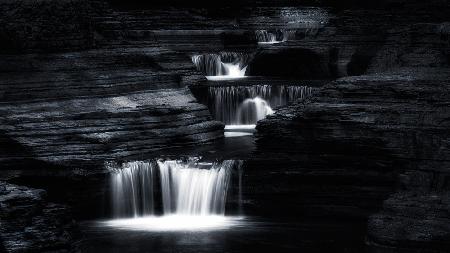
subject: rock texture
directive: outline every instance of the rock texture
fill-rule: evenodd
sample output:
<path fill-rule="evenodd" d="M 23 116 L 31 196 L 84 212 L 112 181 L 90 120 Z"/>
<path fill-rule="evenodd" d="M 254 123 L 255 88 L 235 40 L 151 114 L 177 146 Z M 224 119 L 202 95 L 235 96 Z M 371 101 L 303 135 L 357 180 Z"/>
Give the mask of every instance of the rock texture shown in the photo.
<path fill-rule="evenodd" d="M 2 100 L 0 104 L 1 112 L 2 147 L 7 147 L 11 143 L 17 143 L 25 152 L 5 152 L 1 160 L 32 158 L 61 163 L 71 160 L 90 161 L 119 158 L 147 151 L 152 151 L 173 146 L 207 142 L 222 136 L 222 123 L 212 121 L 207 108 L 197 103 L 186 86 L 195 75 L 184 78 L 185 73 L 195 72 L 189 58 L 161 48 L 148 48 L 146 49 L 126 49 L 93 50 L 82 52 L 40 55 L 9 55 L 2 58 L 1 65 L 5 71 L 0 83 Z"/>
<path fill-rule="evenodd" d="M 89 194 L 104 191 L 107 178 L 103 175 L 94 183 L 69 179 L 66 185 L 58 176 L 62 167 L 48 167 L 49 163 L 69 167 L 91 179 L 89 171 L 105 161 L 157 156 L 162 149 L 209 143 L 223 136 L 223 124 L 212 120 L 206 106 L 199 104 L 186 86 L 207 86 L 206 79 L 192 66 L 191 55 L 224 51 L 243 52 L 253 55 L 246 74 L 254 76 L 272 76 L 276 78 L 250 78 L 240 84 L 251 85 L 267 79 L 277 83 L 297 83 L 298 79 L 338 79 L 319 89 L 313 98 L 282 109 L 258 124 L 256 151 L 244 165 L 244 209 L 248 214 L 283 218 L 301 220 L 312 227 L 305 229 L 305 238 L 312 245 L 318 241 L 333 245 L 343 241 L 345 249 L 366 243 L 375 249 L 423 249 L 446 252 L 450 238 L 448 224 L 450 218 L 448 200 L 450 173 L 449 103 L 450 99 L 449 3 L 445 1 L 429 1 L 426 6 L 420 1 L 386 0 L 367 5 L 350 0 L 335 9 L 333 1 L 312 1 L 323 7 L 283 7 L 285 1 L 264 1 L 263 7 L 221 8 L 152 7 L 147 10 L 116 10 L 98 1 L 1 1 L 0 36 L 5 53 L 0 56 L 0 166 L 4 177 L 10 180 L 52 188 L 52 199 L 73 198 L 80 188 L 86 188 L 87 204 L 102 197 Z M 46 223 L 60 222 L 62 207 L 44 202 L 40 191 L 6 185 L 0 191 L 5 198 L 9 216 L 14 206 L 31 205 L 33 212 L 18 215 L 31 221 L 32 240 L 24 240 L 26 233 L 18 232 L 13 219 L 4 219 L 9 223 L 1 228 L 4 248 L 36 247 L 47 251 L 52 245 L 64 250 L 70 242 L 61 226 L 41 233 L 52 240 L 45 240 L 35 234 Z M 255 30 L 265 30 L 287 34 L 287 41 L 276 44 L 256 44 Z M 235 81 L 223 81 L 215 85 L 234 85 Z M 7 202 L 9 198 L 21 200 L 16 204 Z M 87 205 L 72 204 L 83 211 Z M 329 228 L 328 224 L 337 225 L 339 229 Z M 59 193 L 65 185 L 68 192 Z M 16 165 L 32 160 L 21 167 Z"/>
<path fill-rule="evenodd" d="M 77 236 L 76 227 L 66 206 L 50 203 L 46 201 L 46 194 L 44 190 L 36 189 L 0 182 L 0 250 L 7 252 L 68 252 L 74 249 L 73 244 Z"/>
<path fill-rule="evenodd" d="M 450 235 L 448 225 L 450 217 L 448 201 L 450 157 L 449 111 L 450 89 L 448 18 L 441 16 L 433 7 L 420 9 L 413 3 L 408 10 L 416 10 L 415 15 L 400 15 L 401 11 L 394 9 L 396 16 L 383 11 L 342 11 L 334 16 L 333 21 L 311 38 L 305 38 L 302 46 L 300 42 L 292 42 L 303 57 L 316 53 L 316 60 L 325 63 L 319 72 L 305 71 L 309 74 L 321 72 L 330 77 L 342 77 L 320 88 L 313 98 L 279 110 L 276 114 L 258 123 L 256 157 L 275 157 L 288 164 L 299 174 L 310 168 L 308 177 L 313 175 L 326 181 L 325 175 L 332 177 L 332 183 L 311 191 L 325 198 L 318 203 L 321 209 L 333 206 L 332 202 L 337 201 L 337 207 L 327 209 L 330 214 L 341 215 L 339 210 L 366 210 L 355 212 L 350 216 L 368 218 L 367 243 L 373 252 L 402 250 L 412 252 L 447 252 Z M 283 50 L 289 53 L 289 49 L 275 46 L 259 57 Z M 331 40 L 321 41 L 326 35 L 325 30 L 335 31 Z M 307 180 L 303 185 L 321 185 Z M 352 189 L 352 193 L 341 191 L 347 187 Z M 335 189 L 330 188 L 334 183 L 340 185 Z M 365 26 L 382 23 L 380 27 Z M 329 56 L 339 56 L 330 62 Z M 304 205 L 298 210 L 304 210 L 309 204 Z M 317 53 L 324 48 L 324 54 Z M 305 203 L 303 195 L 300 202 Z M 360 183 L 365 186 L 359 189 Z"/>
<path fill-rule="evenodd" d="M 449 215 L 450 213 L 450 196 L 448 191 L 446 192 L 431 192 L 427 193 L 401 192 L 395 194 L 385 201 L 382 212 L 371 216 L 369 223 L 369 233 L 368 237 L 370 244 L 377 246 L 383 245 L 385 249 L 391 247 L 396 247 L 400 246 L 406 249 L 410 252 L 446 252 L 450 247 L 449 241 L 450 235 Z"/>
<path fill-rule="evenodd" d="M 349 184 L 355 186 L 362 180 L 369 180 L 375 184 L 364 184 L 374 195 L 378 187 L 385 185 L 405 192 L 394 195 L 387 200 L 381 213 L 370 218 L 369 228 L 370 240 L 393 247 L 401 247 L 415 245 L 422 248 L 429 244 L 437 243 L 436 247 L 442 250 L 440 240 L 449 240 L 450 234 L 447 227 L 441 227 L 438 223 L 446 224 L 450 218 L 446 199 L 448 195 L 450 136 L 448 132 L 450 113 L 448 109 L 448 102 L 450 98 L 448 78 L 450 74 L 447 68 L 429 69 L 405 69 L 394 74 L 388 73 L 342 78 L 323 87 L 311 100 L 302 102 L 279 111 L 274 115 L 258 123 L 257 151 L 260 155 L 277 157 L 292 161 L 308 161 L 310 166 L 319 165 L 320 170 L 312 173 L 317 174 L 325 168 L 338 180 L 343 175 L 350 177 Z M 409 229 L 410 221 L 419 217 L 429 217 L 430 222 L 424 221 Z M 372 181 L 388 172 L 395 181 Z M 356 190 L 352 195 L 342 195 L 350 200 L 366 194 L 361 190 Z M 350 206 L 360 206 L 362 202 L 352 200 Z M 433 207 L 423 209 L 423 205 L 429 201 Z M 435 212 L 439 212 L 439 222 L 434 222 Z M 374 212 L 378 209 L 373 205 L 366 210 Z M 384 191 L 379 197 L 385 196 L 390 191 Z M 364 179 L 357 179 L 360 174 L 365 174 Z M 421 237 L 420 233 L 427 233 L 429 237 Z M 399 233 L 403 229 L 409 233 Z"/>
<path fill-rule="evenodd" d="M 2 14 L 0 18 L 0 38 L 1 52 L 22 51 L 53 51 L 73 49 L 88 48 L 92 46 L 93 42 L 93 36 L 91 23 L 92 11 L 89 0 L 46 0 L 26 1 L 22 0 L 18 1 L 2 0 L 0 3 L 0 11 Z"/>

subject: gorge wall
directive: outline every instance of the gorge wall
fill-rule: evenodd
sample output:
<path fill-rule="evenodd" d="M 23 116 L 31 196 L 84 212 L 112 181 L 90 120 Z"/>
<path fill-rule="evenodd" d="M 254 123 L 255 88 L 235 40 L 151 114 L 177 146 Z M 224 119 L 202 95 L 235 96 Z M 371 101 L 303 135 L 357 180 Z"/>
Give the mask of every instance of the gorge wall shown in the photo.
<path fill-rule="evenodd" d="M 280 157 L 293 163 L 309 161 L 307 165 L 315 169 L 310 174 L 319 176 L 324 170 L 336 180 L 345 175 L 359 179 L 351 182 L 345 181 L 341 183 L 356 189 L 360 188 L 370 189 L 368 195 L 374 195 L 382 184 L 372 182 L 385 175 L 392 181 L 382 180 L 388 188 L 380 195 L 392 193 L 379 207 L 371 210 L 381 209 L 375 214 L 366 216 L 368 220 L 366 243 L 376 250 L 394 248 L 414 252 L 424 250 L 432 252 L 441 252 L 449 248 L 450 228 L 447 224 L 450 217 L 448 203 L 449 158 L 448 104 L 449 98 L 449 45 L 447 20 L 428 10 L 422 10 L 410 15 L 399 15 L 392 17 L 393 23 L 384 22 L 392 27 L 382 27 L 381 43 L 375 41 L 374 50 L 366 50 L 369 45 L 365 42 L 361 47 L 363 52 L 372 52 L 370 57 L 355 54 L 349 59 L 364 60 L 354 65 L 350 60 L 343 75 L 352 75 L 351 66 L 364 67 L 358 76 L 342 77 L 324 86 L 311 98 L 277 111 L 275 115 L 259 122 L 257 128 L 257 155 Z M 348 211 L 365 205 L 357 199 L 365 192 L 360 190 L 342 195 L 348 200 L 355 199 L 351 204 L 339 204 Z M 353 41 L 364 41 L 370 37 L 358 36 Z"/>
<path fill-rule="evenodd" d="M 341 238 L 348 247 L 358 244 L 373 246 L 373 253 L 380 249 L 402 248 L 408 252 L 420 251 L 445 252 L 450 246 L 449 165 L 450 149 L 449 122 L 450 7 L 446 1 L 429 1 L 426 6 L 419 1 L 347 1 L 338 5 L 333 1 L 302 1 L 303 7 L 296 1 L 262 1 L 256 4 L 239 1 L 239 7 L 219 6 L 198 8 L 174 1 L 142 4 L 135 1 L 134 8 L 124 8 L 120 1 L 1 1 L 0 36 L 2 43 L 0 62 L 0 180 L 10 182 L 0 184 L 2 234 L 0 239 L 7 249 L 31 227 L 32 243 L 11 251 L 38 249 L 51 251 L 50 244 L 66 249 L 72 247 L 77 233 L 71 226 L 70 215 L 64 215 L 72 208 L 78 219 L 104 216 L 100 206 L 108 192 L 104 162 L 158 157 L 165 149 L 200 146 L 223 138 L 223 123 L 213 120 L 207 107 L 191 91 L 209 85 L 191 61 L 192 55 L 228 51 L 251 54 L 246 74 L 256 78 L 245 81 L 248 86 L 267 80 L 282 84 L 314 83 L 315 91 L 313 97 L 280 109 L 257 125 L 256 152 L 250 156 L 236 157 L 245 160 L 243 167 L 244 210 L 246 214 L 277 217 L 282 211 L 284 218 L 305 220 L 312 228 L 302 236 L 321 242 L 308 245 L 316 249 L 321 243 L 331 248 Z M 254 32 L 259 30 L 290 34 L 286 42 L 270 45 L 258 45 Z M 52 226 L 55 241 L 49 242 L 37 236 L 46 222 L 59 224 Z M 8 203 L 12 199 L 32 208 L 33 212 L 12 209 Z M 4 223 L 12 217 L 24 217 L 15 223 Z M 28 187 L 47 189 L 48 197 L 42 192 Z M 234 81 L 224 81 L 217 84 L 234 85 Z M 94 207 L 89 215 L 84 210 L 90 206 Z"/>

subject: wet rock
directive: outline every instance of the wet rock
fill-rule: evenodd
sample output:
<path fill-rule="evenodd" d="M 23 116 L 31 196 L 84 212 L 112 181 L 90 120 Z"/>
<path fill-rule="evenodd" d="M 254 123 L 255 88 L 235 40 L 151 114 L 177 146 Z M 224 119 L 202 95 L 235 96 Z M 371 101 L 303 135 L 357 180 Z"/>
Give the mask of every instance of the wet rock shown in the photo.
<path fill-rule="evenodd" d="M 73 244 L 77 238 L 76 226 L 72 219 L 69 210 L 66 206 L 50 203 L 46 201 L 46 194 L 44 190 L 36 189 L 0 182 L 0 248 L 8 252 L 68 252 L 74 248 Z"/>
<path fill-rule="evenodd" d="M 327 168 L 337 181 L 340 176 L 347 175 L 350 179 L 349 184 L 356 188 L 357 182 L 361 180 L 370 180 L 372 184 L 365 184 L 376 195 L 386 198 L 389 194 L 389 187 L 383 192 L 375 193 L 377 188 L 390 183 L 392 192 L 401 189 L 403 193 L 389 197 L 382 207 L 382 211 L 371 218 L 368 230 L 376 243 L 396 248 L 409 247 L 420 244 L 420 249 L 432 244 L 442 251 L 445 244 L 441 236 L 447 236 L 446 219 L 450 218 L 446 204 L 438 204 L 448 196 L 448 171 L 450 152 L 448 126 L 449 113 L 448 104 L 450 96 L 448 78 L 450 74 L 446 68 L 404 68 L 394 73 L 386 73 L 343 78 L 326 85 L 311 99 L 280 110 L 274 115 L 258 123 L 257 142 L 257 155 L 281 157 L 286 160 L 307 162 L 308 166 L 318 165 L 315 174 Z M 357 196 L 365 194 L 360 188 L 355 193 L 341 196 L 354 205 L 359 206 L 362 202 L 356 201 Z M 441 214 L 440 219 L 428 221 L 417 221 L 417 212 L 433 217 L 433 213 L 437 212 Z M 374 180 L 390 172 L 391 182 Z M 378 209 L 375 201 L 366 214 L 374 213 Z M 364 179 L 355 179 L 362 173 L 367 173 Z M 436 192 L 436 201 L 432 200 L 432 192 Z M 431 201 L 429 208 L 421 202 Z M 430 234 L 419 239 L 419 234 Z M 362 199 L 369 200 L 368 195 Z M 415 196 L 411 191 L 418 192 Z"/>
<path fill-rule="evenodd" d="M 196 72 L 188 56 L 162 48 L 132 49 L 120 49 L 94 50 L 61 54 L 11 55 L 2 58 L 0 64 L 7 72 L 3 73 L 1 93 L 2 101 L 0 105 L 2 117 L 2 147 L 14 145 L 18 148 L 4 153 L 3 160 L 37 159 L 49 162 L 62 163 L 73 161 L 102 164 L 105 159 L 122 159 L 128 156 L 178 146 L 206 143 L 223 136 L 223 124 L 213 121 L 206 106 L 198 104 L 186 86 L 195 80 Z"/>
<path fill-rule="evenodd" d="M 410 252 L 444 252 L 450 248 L 450 202 L 449 204 L 450 197 L 449 192 L 430 192 L 426 193 L 416 192 L 400 192 L 393 195 L 383 203 L 383 211 L 370 217 L 368 225 L 368 241 L 373 247 L 390 248 L 400 247 L 409 249 Z"/>
<path fill-rule="evenodd" d="M 0 18 L 0 31 L 1 51 L 5 52 L 18 51 L 34 51 L 55 51 L 70 50 L 84 48 L 89 48 L 93 46 L 93 36 L 91 23 L 92 11 L 90 1 L 84 0 L 70 0 L 58 1 L 54 0 L 50 1 L 46 0 L 28 1 L 21 0 L 17 1 L 0 1 L 0 11 L 2 15 Z"/>

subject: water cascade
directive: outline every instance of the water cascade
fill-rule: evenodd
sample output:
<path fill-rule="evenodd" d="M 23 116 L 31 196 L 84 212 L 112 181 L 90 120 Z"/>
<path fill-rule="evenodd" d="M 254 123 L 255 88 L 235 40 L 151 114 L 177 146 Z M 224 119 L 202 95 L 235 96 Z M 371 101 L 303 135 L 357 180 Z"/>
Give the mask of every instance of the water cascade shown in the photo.
<path fill-rule="evenodd" d="M 156 162 L 143 162 L 139 161 L 135 162 L 124 163 L 121 168 L 113 168 L 111 176 L 113 211 L 115 217 L 137 217 L 150 215 L 154 215 L 155 205 L 155 194 L 160 191 L 162 201 L 162 211 L 163 215 L 199 215 L 203 216 L 210 215 L 224 215 L 227 192 L 231 174 L 233 168 L 238 165 L 238 161 L 228 160 L 218 163 L 201 163 L 196 159 L 191 159 L 187 161 L 173 160 L 159 160 Z M 154 188 L 159 178 L 160 190 Z"/>
<path fill-rule="evenodd" d="M 241 78 L 245 77 L 245 74 L 249 58 L 249 56 L 245 54 L 239 53 L 226 53 L 224 52 L 219 54 L 208 54 L 196 55 L 192 56 L 192 61 L 198 70 L 205 74 L 206 78 L 209 80 L 215 80 L 232 79 Z"/>
<path fill-rule="evenodd" d="M 237 114 L 237 119 L 240 124 L 249 125 L 253 124 L 269 115 L 275 113 L 269 105 L 267 101 L 259 97 L 254 97 L 256 98 L 251 98 L 245 99 L 238 109 Z"/>
<path fill-rule="evenodd" d="M 232 171 L 237 170 L 239 177 L 238 183 L 240 188 L 242 183 L 241 176 L 241 161 L 227 160 L 222 162 L 208 163 L 200 163 L 197 158 L 192 158 L 186 161 L 176 160 L 159 160 L 155 162 L 144 162 L 140 161 L 125 163 L 120 167 L 112 168 L 111 179 L 113 212 L 115 219 L 102 223 L 105 225 L 124 229 L 141 230 L 175 230 L 214 229 L 227 227 L 236 223 L 238 217 L 225 217 L 225 207 L 229 185 L 231 180 Z M 161 215 L 155 215 L 156 207 L 161 207 Z M 241 190 L 239 189 L 239 202 L 241 199 Z"/>
<path fill-rule="evenodd" d="M 265 116 L 273 113 L 273 108 L 284 106 L 297 100 L 311 96 L 312 92 L 312 88 L 307 86 L 265 85 L 254 85 L 252 86 L 222 86 L 218 87 L 210 86 L 208 92 L 208 105 L 215 119 L 223 122 L 228 125 L 243 125 L 254 124 Z"/>

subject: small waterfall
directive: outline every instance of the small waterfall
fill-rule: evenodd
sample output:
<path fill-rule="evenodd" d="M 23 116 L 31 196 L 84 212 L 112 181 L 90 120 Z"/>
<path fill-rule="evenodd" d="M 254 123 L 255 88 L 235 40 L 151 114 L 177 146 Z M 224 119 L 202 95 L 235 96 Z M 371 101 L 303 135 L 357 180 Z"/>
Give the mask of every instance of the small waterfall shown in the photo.
<path fill-rule="evenodd" d="M 239 168 L 241 164 L 239 161 L 230 160 L 214 163 L 199 163 L 197 159 L 191 159 L 187 161 L 173 160 L 150 162 L 141 162 L 141 161 L 125 163 L 119 168 L 113 168 L 111 176 L 113 211 L 114 217 L 132 217 L 136 218 L 155 214 L 155 199 L 162 199 L 162 211 L 163 215 L 203 216 L 214 215 L 224 215 L 227 193 L 233 168 Z M 160 191 L 154 188 L 159 178 Z M 162 198 L 155 198 L 155 194 L 160 192 Z M 159 173 L 159 177 L 155 174 Z"/>
<path fill-rule="evenodd" d="M 245 54 L 239 53 L 228 53 L 224 52 L 219 54 L 210 54 L 196 55 L 192 56 L 192 61 L 198 70 L 205 74 L 206 78 L 209 80 L 223 79 L 240 78 L 244 77 L 246 71 L 249 56 Z"/>
<path fill-rule="evenodd" d="M 269 105 L 267 101 L 259 97 L 254 98 L 249 98 L 245 100 L 239 107 L 237 114 L 237 119 L 240 124 L 248 125 L 253 124 L 260 120 L 265 118 L 266 116 L 275 113 Z"/>
<path fill-rule="evenodd" d="M 223 122 L 228 125 L 256 124 L 257 121 L 269 114 L 273 113 L 272 109 L 280 106 L 284 106 L 297 100 L 311 96 L 312 92 L 312 88 L 307 86 L 267 85 L 256 85 L 252 86 L 224 86 L 218 87 L 210 86 L 208 92 L 208 106 L 215 119 Z"/>

